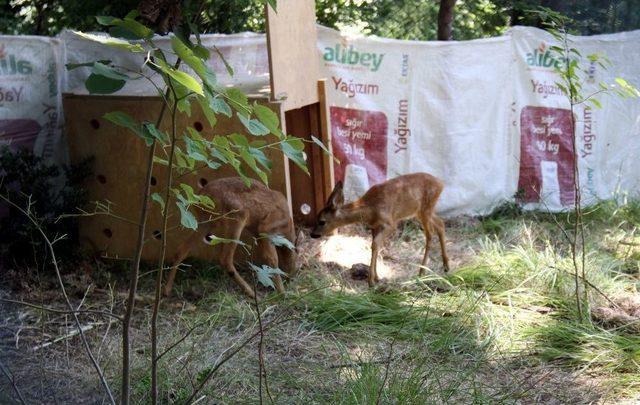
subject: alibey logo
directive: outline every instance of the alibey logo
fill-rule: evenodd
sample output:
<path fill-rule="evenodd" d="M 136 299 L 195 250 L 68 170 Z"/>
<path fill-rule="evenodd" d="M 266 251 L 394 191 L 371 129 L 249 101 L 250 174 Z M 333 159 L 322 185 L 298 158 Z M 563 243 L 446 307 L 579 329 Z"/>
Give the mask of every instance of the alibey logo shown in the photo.
<path fill-rule="evenodd" d="M 351 45 L 347 47 L 336 43 L 334 47 L 325 47 L 323 59 L 328 62 L 334 62 L 342 64 L 355 65 L 359 65 L 367 68 L 372 71 L 378 71 L 385 54 L 383 53 L 362 52 L 357 50 Z"/>
<path fill-rule="evenodd" d="M 539 47 L 532 52 L 526 54 L 526 61 L 529 66 L 533 66 L 549 68 L 552 67 L 558 69 L 562 67 L 564 63 L 564 58 L 556 58 L 550 50 L 546 46 L 544 42 L 542 42 Z"/>
<path fill-rule="evenodd" d="M 5 49 L 5 45 L 3 43 L 0 47 L 0 75 L 14 75 L 19 74 L 28 75 L 33 72 L 33 68 L 31 62 L 26 60 L 18 59 L 14 54 L 8 54 Z"/>

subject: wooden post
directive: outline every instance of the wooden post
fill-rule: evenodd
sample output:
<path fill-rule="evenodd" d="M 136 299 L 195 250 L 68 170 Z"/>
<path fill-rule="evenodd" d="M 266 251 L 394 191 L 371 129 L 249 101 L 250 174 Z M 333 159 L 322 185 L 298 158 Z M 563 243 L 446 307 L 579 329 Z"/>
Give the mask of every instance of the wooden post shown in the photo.
<path fill-rule="evenodd" d="M 323 142 L 330 152 L 333 154 L 330 127 L 329 107 L 326 95 L 326 79 L 318 80 L 319 111 L 320 109 L 320 130 L 321 130 L 319 139 Z M 323 197 L 325 202 L 331 193 L 335 184 L 333 160 L 332 156 L 328 156 L 324 153 L 322 157 Z"/>

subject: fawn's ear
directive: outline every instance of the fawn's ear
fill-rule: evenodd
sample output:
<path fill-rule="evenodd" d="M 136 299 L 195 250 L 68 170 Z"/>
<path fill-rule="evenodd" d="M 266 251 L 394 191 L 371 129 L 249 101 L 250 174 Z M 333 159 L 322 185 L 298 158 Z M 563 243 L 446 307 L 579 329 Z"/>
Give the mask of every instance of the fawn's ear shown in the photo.
<path fill-rule="evenodd" d="M 331 208 L 335 209 L 341 206 L 344 202 L 343 185 L 342 181 L 339 181 L 335 186 L 328 200 L 328 204 Z"/>

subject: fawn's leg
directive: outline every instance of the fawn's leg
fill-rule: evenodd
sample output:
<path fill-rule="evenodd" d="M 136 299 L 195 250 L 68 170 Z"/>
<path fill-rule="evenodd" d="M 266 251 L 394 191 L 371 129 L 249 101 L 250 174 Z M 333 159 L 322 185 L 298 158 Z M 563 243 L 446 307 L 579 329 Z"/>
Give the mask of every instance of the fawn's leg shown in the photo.
<path fill-rule="evenodd" d="M 447 272 L 449 271 L 449 261 L 448 256 L 446 252 L 445 229 L 444 221 L 438 216 L 434 215 L 432 221 L 438 235 L 439 240 L 441 249 L 444 271 Z"/>
<path fill-rule="evenodd" d="M 383 246 L 384 241 L 390 232 L 393 228 L 388 226 L 380 226 L 372 231 L 373 236 L 372 245 L 372 251 L 371 262 L 369 272 L 369 276 L 368 281 L 369 287 L 373 287 L 375 283 L 379 281 L 379 278 L 377 274 L 377 258 L 380 250 Z"/>
<path fill-rule="evenodd" d="M 424 254 L 419 271 L 420 276 L 424 275 L 426 269 L 425 268 L 427 264 L 428 260 L 428 256 L 430 248 L 432 234 L 431 221 L 431 216 L 424 214 L 421 217 L 421 221 L 425 237 L 425 249 Z"/>
<path fill-rule="evenodd" d="M 278 255 L 276 249 L 270 241 L 266 238 L 258 239 L 258 246 L 257 246 L 259 257 L 260 262 L 269 266 L 273 268 L 278 268 L 279 264 L 278 259 Z M 283 282 L 281 276 L 277 273 L 274 277 L 275 287 L 278 292 L 282 294 L 285 292 Z"/>
<path fill-rule="evenodd" d="M 192 247 L 200 241 L 204 236 L 201 232 L 195 232 L 187 238 L 179 247 L 176 254 L 172 267 L 168 275 L 166 283 L 163 289 L 163 296 L 169 296 L 171 292 L 175 277 L 179 266 L 187 257 Z"/>
<path fill-rule="evenodd" d="M 245 294 L 251 298 L 255 298 L 255 293 L 253 289 L 236 270 L 234 263 L 234 259 L 235 251 L 237 247 L 237 243 L 223 243 L 220 258 L 220 262 L 222 266 L 227 272 L 242 289 Z M 249 213 L 243 211 L 238 213 L 234 218 L 229 218 L 222 220 L 222 229 L 225 229 L 225 238 L 239 240 L 248 219 Z"/>

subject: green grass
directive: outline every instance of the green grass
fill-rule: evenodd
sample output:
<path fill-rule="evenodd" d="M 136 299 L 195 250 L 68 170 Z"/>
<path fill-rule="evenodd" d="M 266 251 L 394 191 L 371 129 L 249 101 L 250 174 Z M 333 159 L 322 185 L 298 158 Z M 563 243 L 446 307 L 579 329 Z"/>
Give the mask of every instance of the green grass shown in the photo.
<path fill-rule="evenodd" d="M 627 327 L 605 327 L 595 319 L 577 321 L 572 260 L 562 230 L 571 230 L 572 216 L 521 212 L 515 205 L 507 205 L 485 218 L 446 229 L 453 259 L 456 263 L 453 274 L 413 278 L 391 285 L 384 291 L 367 291 L 365 282 L 345 283 L 337 270 L 319 261 L 310 250 L 298 277 L 289 281 L 285 297 L 266 291 L 260 306 L 263 322 L 270 322 L 282 314 L 282 321 L 265 335 L 265 363 L 274 403 L 397 404 L 467 403 L 472 404 L 632 402 L 640 397 L 640 337 Z M 161 317 L 161 351 L 182 337 L 193 325 L 199 325 L 186 340 L 162 359 L 160 377 L 162 403 L 181 403 L 191 394 L 192 388 L 228 349 L 256 330 L 257 309 L 220 270 L 206 263 L 197 263 L 180 276 L 175 298 L 167 302 Z M 634 202 L 621 206 L 604 202 L 585 212 L 587 244 L 586 271 L 588 280 L 612 300 L 637 293 L 640 286 L 639 276 L 640 246 L 636 228 L 640 226 L 640 203 Z M 258 402 L 258 342 L 253 342 L 222 367 L 203 392 L 206 398 L 202 403 L 254 404 Z M 141 402 L 148 401 L 148 310 L 140 308 L 135 324 L 137 344 L 145 349 L 134 354 L 134 397 Z M 392 244 L 411 254 L 422 251 L 422 229 L 409 221 Z M 609 304 L 599 292 L 589 289 L 589 308 Z M 107 372 L 117 380 L 118 362 L 114 357 Z M 110 346 L 117 354 L 117 340 Z"/>

